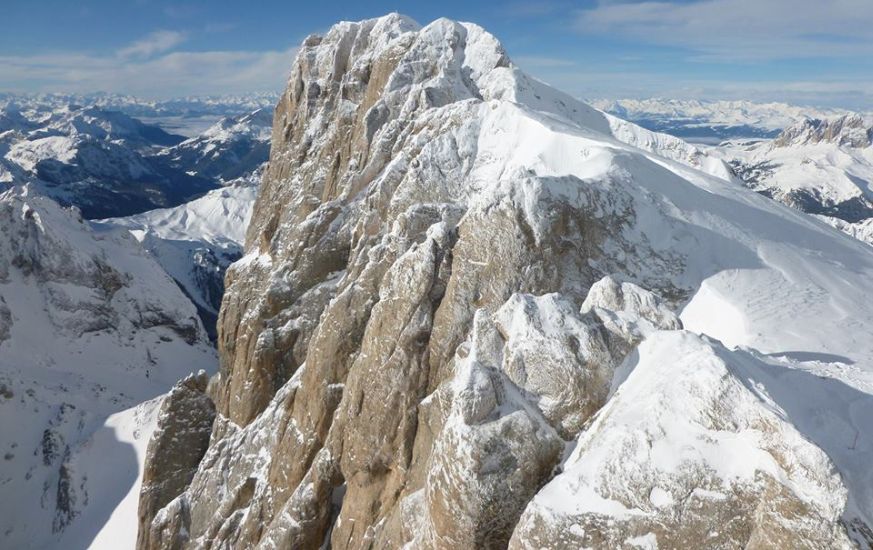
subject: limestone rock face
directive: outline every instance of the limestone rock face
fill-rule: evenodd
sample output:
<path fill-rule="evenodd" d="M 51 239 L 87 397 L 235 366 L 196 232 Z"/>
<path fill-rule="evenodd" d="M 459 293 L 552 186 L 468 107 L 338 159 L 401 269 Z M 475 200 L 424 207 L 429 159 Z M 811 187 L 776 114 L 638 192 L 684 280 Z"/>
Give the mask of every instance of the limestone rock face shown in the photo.
<path fill-rule="evenodd" d="M 139 525 L 137 548 L 146 549 L 155 547 L 152 522 L 156 513 L 185 490 L 193 476 L 208 446 L 216 409 L 206 394 L 208 378 L 204 370 L 195 375 L 191 375 L 178 383 L 165 398 L 159 414 L 158 425 L 149 442 L 138 507 Z M 160 547 L 169 548 L 179 547 L 177 542 L 162 539 Z"/>
<path fill-rule="evenodd" d="M 11 312 L 8 307 L 4 298 L 0 295 L 0 343 L 10 337 L 10 331 L 12 324 L 12 319 Z"/>
<path fill-rule="evenodd" d="M 844 115 L 830 119 L 806 119 L 784 130 L 773 142 L 773 147 L 788 147 L 794 145 L 806 145 L 826 142 L 856 148 L 862 148 L 869 147 L 873 141 L 873 126 L 860 115 Z"/>
<path fill-rule="evenodd" d="M 539 496 L 567 475 L 581 449 L 614 448 L 598 432 L 639 367 L 639 343 L 683 328 L 674 307 L 687 300 L 705 279 L 722 270 L 761 267 L 763 247 L 748 232 L 751 220 L 779 217 L 760 198 L 692 168 L 623 143 L 603 114 L 522 74 L 493 37 L 477 26 L 440 19 L 422 28 L 406 17 L 392 16 L 338 26 L 304 41 L 275 114 L 271 156 L 247 234 L 246 255 L 229 269 L 219 323 L 220 374 L 208 388 L 217 408 L 210 444 L 186 490 L 156 513 L 149 532 L 149 548 L 495 548 L 558 545 L 565 526 L 535 515 Z M 791 461 L 790 449 L 802 449 L 814 487 L 835 491 L 832 500 L 808 500 L 791 480 L 802 474 L 770 465 L 741 488 L 751 500 L 731 541 L 748 542 L 777 531 L 755 531 L 750 509 L 766 514 L 786 534 L 802 522 L 806 541 L 845 541 L 839 519 L 845 493 L 826 456 L 757 404 L 739 382 L 722 381 L 714 368 L 702 387 L 715 394 L 690 409 L 701 423 L 743 401 L 770 443 L 755 446 Z M 674 501 L 695 482 L 712 492 L 718 483 L 706 460 L 688 460 L 692 475 L 677 467 L 670 478 Z M 653 398 L 668 403 L 677 395 L 698 396 L 693 375 L 686 385 L 653 387 Z M 606 548 L 620 537 L 583 526 L 578 540 Z M 663 539 L 667 546 L 709 534 L 702 515 L 685 527 L 688 538 Z M 637 462 L 602 465 L 614 477 L 635 476 Z M 645 445 L 645 438 L 632 434 L 614 445 Z M 647 434 L 669 429 L 654 413 Z M 593 520 L 609 524 L 618 507 Z M 645 534 L 641 522 L 623 531 Z M 689 347 L 686 372 L 697 357 Z M 735 508 L 717 508 L 727 519 Z"/>
<path fill-rule="evenodd" d="M 412 542 L 414 547 L 453 548 L 504 548 L 526 504 L 558 468 L 566 448 L 606 400 L 615 371 L 635 342 L 628 338 L 614 355 L 606 342 L 628 336 L 604 325 L 597 317 L 581 315 L 558 293 L 537 297 L 515 293 L 492 315 L 482 308 L 476 313 L 470 339 L 459 346 L 454 362 L 454 376 L 429 397 L 452 403 L 446 411 L 426 403 L 421 415 L 430 428 L 443 424 L 433 443 L 422 489 L 412 493 L 401 503 L 401 525 L 408 525 L 403 542 Z M 642 325 L 657 326 L 659 318 L 626 317 Z M 628 285 L 650 297 L 663 310 L 659 300 L 634 285 Z M 608 277 L 598 285 L 610 284 Z"/>

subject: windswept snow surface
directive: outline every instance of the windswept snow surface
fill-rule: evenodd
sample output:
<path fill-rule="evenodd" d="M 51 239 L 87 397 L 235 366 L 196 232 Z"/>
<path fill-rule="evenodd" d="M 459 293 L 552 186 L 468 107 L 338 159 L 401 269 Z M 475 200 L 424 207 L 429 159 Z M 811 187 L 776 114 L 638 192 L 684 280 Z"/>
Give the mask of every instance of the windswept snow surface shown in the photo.
<path fill-rule="evenodd" d="M 637 222 L 627 229 L 635 241 L 649 244 L 656 252 L 675 259 L 675 286 L 692 290 L 686 310 L 693 313 L 698 307 L 696 300 L 707 300 L 705 314 L 685 316 L 687 328 L 767 353 L 802 351 L 843 357 L 856 366 L 851 377 L 857 384 L 873 382 L 873 342 L 861 336 L 873 327 L 873 308 L 868 299 L 873 291 L 873 254 L 869 248 L 814 219 L 732 183 L 671 160 L 629 146 L 603 134 L 604 127 L 591 120 L 571 121 L 510 102 L 493 102 L 486 110 L 478 143 L 479 159 L 489 159 L 474 170 L 475 182 L 501 181 L 500 175 L 529 170 L 538 175 L 529 188 L 519 189 L 519 199 L 531 203 L 530 217 L 534 231 L 545 219 L 533 207 L 536 201 L 552 195 L 569 195 L 582 202 L 584 188 L 607 186 L 618 195 L 624 190 L 632 198 Z M 723 313 L 737 320 L 720 329 Z M 646 266 L 640 266 L 637 278 L 647 278 Z M 741 334 L 734 328 L 742 320 Z"/>
<path fill-rule="evenodd" d="M 0 546 L 12 548 L 84 547 L 112 515 L 114 507 L 124 500 L 129 521 L 131 494 L 141 467 L 141 449 L 150 428 L 151 405 L 135 406 L 167 391 L 180 378 L 197 369 L 216 370 L 217 359 L 190 302 L 125 229 L 92 228 L 76 211 L 64 209 L 26 188 L 15 188 L 0 194 L 0 226 L 4 237 L 0 244 L 0 428 L 1 434 L 0 491 L 15 498 L 0 498 Z"/>
<path fill-rule="evenodd" d="M 853 518 L 861 517 L 869 523 L 873 504 L 873 471 L 867 466 L 873 442 L 867 423 L 873 414 L 873 396 L 811 369 L 800 368 L 791 359 L 768 357 L 749 350 L 730 351 L 717 342 L 683 331 L 657 332 L 642 343 L 631 362 L 631 374 L 582 435 L 559 476 L 549 482 L 535 498 L 525 514 L 558 522 L 605 514 L 619 522 L 656 522 L 659 515 L 681 498 L 691 517 L 709 501 L 725 500 L 755 485 L 762 475 L 782 481 L 803 504 L 818 512 L 825 521 L 835 522 L 842 514 L 851 535 L 855 535 Z M 621 460 L 623 476 L 610 476 L 610 464 Z M 710 533 L 714 541 L 732 526 L 724 525 Z"/>
<path fill-rule="evenodd" d="M 246 230 L 257 191 L 258 177 L 248 180 L 238 180 L 225 187 L 211 191 L 202 197 L 173 208 L 153 210 L 124 218 L 117 218 L 101 221 L 126 227 L 142 242 L 145 233 L 150 232 L 163 239 L 172 240 L 198 240 L 219 245 L 226 243 L 231 243 L 241 246 L 244 242 Z"/>
<path fill-rule="evenodd" d="M 96 550 L 117 549 L 132 549 L 136 546 L 139 495 L 148 442 L 157 425 L 158 415 L 163 397 L 158 397 L 109 416 L 101 427 L 76 450 L 71 459 L 73 466 L 85 478 L 89 480 L 89 500 L 88 517 L 95 521 L 77 521 L 71 524 L 62 537 L 60 546 L 68 548 L 88 548 Z M 118 447 L 125 447 L 125 454 L 133 453 L 136 461 L 128 460 L 114 464 L 107 462 L 118 458 Z"/>
<path fill-rule="evenodd" d="M 612 134 L 618 139 L 628 144 L 669 159 L 691 166 L 711 175 L 730 181 L 738 181 L 728 164 L 717 156 L 668 134 L 651 131 L 644 128 L 611 115 L 607 114 L 606 117 L 609 123 Z"/>
<path fill-rule="evenodd" d="M 859 222 L 852 223 L 836 218 L 828 216 L 817 215 L 815 217 L 837 229 L 857 239 L 867 243 L 873 245 L 873 217 Z"/>
<path fill-rule="evenodd" d="M 828 453 L 850 487 L 846 521 L 858 516 L 873 525 L 873 504 L 869 490 L 873 483 L 863 462 L 873 463 L 870 427 L 865 420 L 873 392 L 873 279 L 873 249 L 836 231 L 817 220 L 763 197 L 729 180 L 701 171 L 684 156 L 669 159 L 622 142 L 640 143 L 606 117 L 508 69 L 496 69 L 478 83 L 490 100 L 483 103 L 476 162 L 471 174 L 474 204 L 506 193 L 525 204 L 534 239 L 549 220 L 547 205 L 553 196 L 584 205 L 592 193 L 606 192 L 618 209 L 627 196 L 634 221 L 622 229 L 622 237 L 634 246 L 609 252 L 614 259 L 626 258 L 626 274 L 644 283 L 658 278 L 657 270 L 673 271 L 672 284 L 686 294 L 682 319 L 686 329 L 750 351 L 765 365 L 760 367 L 770 380 L 791 381 L 797 393 L 811 398 L 783 406 L 799 405 L 788 419 L 794 427 Z M 532 174 L 525 184 L 511 190 L 505 187 L 522 173 Z M 822 439 L 838 432 L 849 435 L 839 443 Z M 495 83 L 514 78 L 510 93 Z M 833 381 L 820 383 L 809 372 Z M 818 391 L 826 391 L 830 398 L 814 397 Z M 646 261 L 644 249 L 652 250 L 651 262 Z M 755 469 L 753 462 L 735 467 Z"/>

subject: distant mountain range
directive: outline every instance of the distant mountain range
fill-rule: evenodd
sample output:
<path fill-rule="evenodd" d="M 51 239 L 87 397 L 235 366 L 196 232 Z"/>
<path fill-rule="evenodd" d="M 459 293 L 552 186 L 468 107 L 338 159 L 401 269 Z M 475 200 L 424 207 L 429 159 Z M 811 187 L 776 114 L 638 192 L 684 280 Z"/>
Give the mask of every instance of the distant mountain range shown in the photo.
<path fill-rule="evenodd" d="M 792 207 L 817 216 L 821 220 L 861 240 L 873 244 L 873 115 L 834 109 L 823 109 L 775 103 L 757 103 L 746 101 L 711 101 L 648 99 L 643 100 L 623 99 L 619 100 L 597 100 L 592 103 L 604 111 L 633 120 L 642 126 L 685 138 L 711 143 L 699 146 L 710 155 L 728 164 L 736 179 L 751 189 Z"/>
<path fill-rule="evenodd" d="M 692 141 L 718 142 L 722 140 L 740 138 L 774 138 L 785 128 L 806 118 L 826 118 L 849 114 L 844 110 L 795 106 L 782 103 L 759 103 L 748 101 L 721 101 L 683 100 L 653 98 L 649 99 L 597 99 L 590 102 L 595 107 L 655 131 L 663 132 Z"/>
<path fill-rule="evenodd" d="M 265 102 L 259 98 L 220 103 L 203 100 L 182 100 L 164 103 L 144 102 L 123 96 L 94 96 L 86 106 L 80 103 L 90 98 L 64 96 L 8 97 L 0 105 L 0 183 L 30 183 L 42 193 L 64 204 L 78 206 L 86 218 L 103 218 L 129 215 L 156 208 L 172 207 L 195 198 L 231 180 L 248 176 L 268 159 L 272 111 L 261 107 L 220 118 L 201 134 L 190 138 L 168 132 L 156 124 L 146 124 L 119 109 L 135 112 L 147 109 L 149 113 L 163 113 L 170 117 L 208 110 L 212 112 L 244 109 Z"/>
<path fill-rule="evenodd" d="M 20 108 L 35 107 L 47 107 L 53 109 L 69 105 L 92 106 L 105 110 L 119 111 L 136 118 L 162 117 L 198 117 L 206 115 L 219 116 L 237 115 L 263 108 L 272 108 L 278 100 L 278 93 L 259 93 L 219 96 L 193 96 L 161 100 L 150 100 L 130 95 L 107 93 L 81 94 L 26 94 L 0 93 L 0 109 L 15 105 Z"/>
<path fill-rule="evenodd" d="M 728 162 L 739 178 L 750 188 L 787 205 L 818 216 L 832 225 L 862 240 L 873 243 L 873 186 L 873 121 L 860 115 L 844 115 L 825 119 L 804 119 L 785 129 L 774 140 L 730 140 L 710 149 L 710 153 Z"/>

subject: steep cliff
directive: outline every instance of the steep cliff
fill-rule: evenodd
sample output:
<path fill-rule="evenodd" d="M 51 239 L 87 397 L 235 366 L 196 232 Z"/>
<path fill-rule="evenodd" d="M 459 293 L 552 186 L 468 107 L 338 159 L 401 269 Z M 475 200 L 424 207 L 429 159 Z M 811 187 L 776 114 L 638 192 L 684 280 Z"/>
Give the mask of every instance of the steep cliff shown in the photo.
<path fill-rule="evenodd" d="M 873 412 L 873 345 L 851 336 L 873 326 L 873 310 L 863 303 L 873 288 L 873 255 L 865 246 L 725 180 L 730 170 L 674 140 L 622 123 L 519 72 L 495 38 L 477 26 L 442 19 L 422 27 L 405 17 L 394 15 L 340 25 L 304 41 L 275 113 L 271 155 L 246 236 L 246 255 L 229 269 L 219 321 L 220 374 L 209 386 L 217 413 L 208 449 L 184 492 L 143 520 L 149 531 L 147 548 L 376 548 L 610 547 L 654 540 L 668 548 L 715 540 L 724 548 L 752 546 L 778 539 L 790 547 L 845 547 L 870 534 L 870 474 L 858 466 L 873 450 L 862 412 Z M 853 396 L 851 409 L 803 423 L 817 404 L 782 403 L 785 393 L 759 391 L 756 378 L 816 368 Z M 746 354 L 680 330 L 684 328 L 749 347 L 766 369 L 739 369 Z M 822 427 L 856 432 L 853 453 L 841 453 Z M 661 450 L 672 462 L 652 462 L 647 445 Z M 821 318 L 847 320 L 841 327 L 821 326 Z M 637 411 L 638 393 L 652 401 Z M 742 464 L 731 467 L 721 450 Z M 792 352 L 813 351 L 816 361 Z"/>

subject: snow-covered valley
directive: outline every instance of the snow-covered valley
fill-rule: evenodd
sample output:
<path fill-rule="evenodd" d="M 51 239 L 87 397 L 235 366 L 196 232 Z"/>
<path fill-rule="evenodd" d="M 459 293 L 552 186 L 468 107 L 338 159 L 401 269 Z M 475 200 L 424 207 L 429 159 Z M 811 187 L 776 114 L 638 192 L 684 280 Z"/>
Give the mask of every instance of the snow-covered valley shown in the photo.
<path fill-rule="evenodd" d="M 199 198 L 173 208 L 153 210 L 127 217 L 102 220 L 98 223 L 109 226 L 127 228 L 195 304 L 211 338 L 215 338 L 215 325 L 224 289 L 224 275 L 229 265 L 242 256 L 245 234 L 254 204 L 261 175 L 259 170 L 243 178 L 226 183 L 223 187 L 211 191 Z"/>

